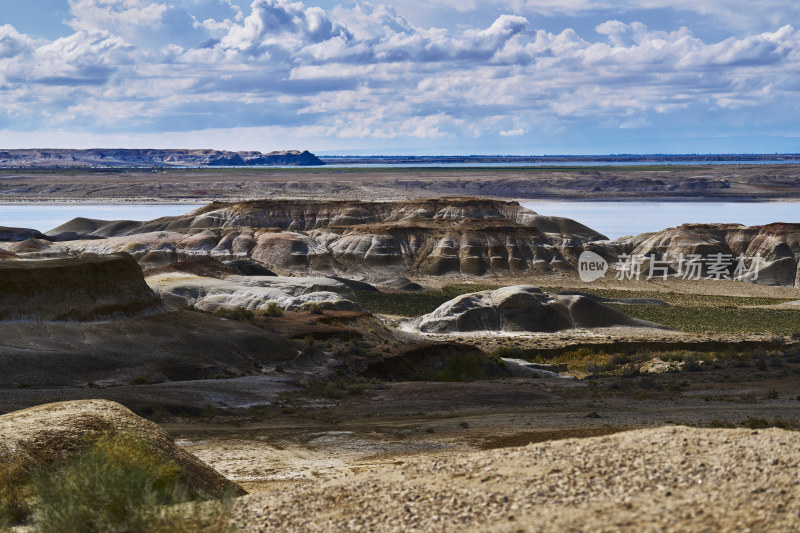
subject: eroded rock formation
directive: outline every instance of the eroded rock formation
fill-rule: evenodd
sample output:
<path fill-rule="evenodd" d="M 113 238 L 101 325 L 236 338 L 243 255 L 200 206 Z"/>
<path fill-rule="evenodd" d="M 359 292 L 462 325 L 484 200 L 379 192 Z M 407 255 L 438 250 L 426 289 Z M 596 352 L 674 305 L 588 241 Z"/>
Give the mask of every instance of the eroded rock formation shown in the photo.
<path fill-rule="evenodd" d="M 164 218 L 142 223 L 123 221 L 114 222 L 77 219 L 50 231 L 50 235 L 77 234 L 83 239 L 43 246 L 40 241 L 28 240 L 8 247 L 17 254 L 23 248 L 29 253 L 107 253 L 122 251 L 132 254 L 144 269 L 154 268 L 192 256 L 209 255 L 224 261 L 243 259 L 256 261 L 275 271 L 298 274 L 339 275 L 382 281 L 408 274 L 474 276 L 570 270 L 585 243 L 605 238 L 600 234 L 570 219 L 540 216 L 514 202 L 473 199 L 443 199 L 405 202 L 328 202 L 269 200 L 235 203 L 216 203 L 182 216 Z"/>
<path fill-rule="evenodd" d="M 165 273 L 148 277 L 147 281 L 153 289 L 159 293 L 167 303 L 176 307 L 193 306 L 203 311 L 214 312 L 221 308 L 242 308 L 250 310 L 266 310 L 272 302 L 284 309 L 293 311 L 306 310 L 314 303 L 322 309 L 358 311 L 362 310 L 352 289 L 344 283 L 328 278 L 279 277 L 273 276 L 247 276 L 233 275 L 220 279 L 180 273 Z"/>
<path fill-rule="evenodd" d="M 701 268 L 697 271 L 703 277 L 711 276 L 723 279 L 736 279 L 768 285 L 800 287 L 800 224 L 776 223 L 762 226 L 747 226 L 736 224 L 689 224 L 611 242 L 589 243 L 586 248 L 601 254 L 610 261 L 616 261 L 616 256 L 623 254 L 645 258 L 643 274 L 649 271 L 651 258 L 655 258 L 658 266 L 668 266 L 670 273 L 678 276 L 694 277 L 695 272 L 690 272 L 687 263 L 691 256 L 701 256 Z M 722 275 L 716 276 L 708 267 L 718 259 L 725 263 Z M 759 258 L 759 269 L 751 268 L 753 258 Z M 744 269 L 737 272 L 740 255 L 744 262 Z"/>
<path fill-rule="evenodd" d="M 414 325 L 419 331 L 429 333 L 485 332 L 551 332 L 576 328 L 582 329 L 625 326 L 630 327 L 661 327 L 656 324 L 632 318 L 584 296 L 574 295 L 547 295 L 535 286 L 520 285 L 462 295 L 443 304 L 434 311 L 415 320 Z"/>
<path fill-rule="evenodd" d="M 31 261 L 20 260 L 0 261 L 0 321 L 88 321 L 125 318 L 161 311 L 160 300 L 145 283 L 140 268 L 133 258 L 126 254 Z"/>

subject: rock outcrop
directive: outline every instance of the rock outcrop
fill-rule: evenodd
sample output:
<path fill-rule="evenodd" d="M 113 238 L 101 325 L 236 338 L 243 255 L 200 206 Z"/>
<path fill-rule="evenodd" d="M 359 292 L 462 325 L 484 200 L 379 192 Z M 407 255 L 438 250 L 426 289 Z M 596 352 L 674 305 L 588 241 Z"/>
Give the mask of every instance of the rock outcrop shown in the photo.
<path fill-rule="evenodd" d="M 279 334 L 233 320 L 229 320 L 204 313 L 181 310 L 119 321 L 85 322 L 0 322 L 0 389 L 14 389 L 24 386 L 53 389 L 71 387 L 65 394 L 54 398 L 92 397 L 135 381 L 157 383 L 213 379 L 217 375 L 236 377 L 258 375 L 278 364 L 288 366 L 297 355 L 297 346 L 290 340 Z M 147 404 L 147 386 L 143 385 L 125 397 L 128 404 Z M 112 389 L 85 388 L 91 383 Z"/>
<path fill-rule="evenodd" d="M 632 318 L 584 296 L 547 295 L 535 286 L 520 285 L 462 295 L 443 304 L 434 311 L 415 320 L 414 325 L 419 331 L 428 333 L 489 332 L 551 332 L 576 328 L 581 329 L 613 327 L 663 327 L 656 324 Z"/>
<path fill-rule="evenodd" d="M 0 261 L 0 321 L 90 321 L 128 318 L 161 311 L 161 301 L 146 284 L 140 268 L 133 258 L 125 253 L 111 255 L 47 260 L 22 260 Z"/>
<path fill-rule="evenodd" d="M 0 150 L 0 166 L 9 167 L 53 167 L 76 166 L 87 167 L 154 166 L 250 166 L 295 165 L 299 166 L 324 165 L 322 161 L 310 152 L 293 150 L 264 153 L 251 151 L 247 152 L 237 152 L 214 150 L 166 149 L 92 149 L 84 150 L 62 149 L 27 149 L 23 150 Z"/>
<path fill-rule="evenodd" d="M 124 437 L 137 439 L 151 452 L 177 464 L 182 470 L 181 480 L 194 495 L 206 498 L 220 498 L 228 491 L 239 496 L 246 493 L 241 487 L 223 476 L 193 455 L 176 445 L 175 440 L 157 425 L 140 417 L 116 402 L 92 399 L 48 404 L 17 411 L 0 416 L 0 464 L 14 462 L 25 465 L 24 471 L 33 472 L 38 468 L 53 466 L 78 457 L 95 441 L 101 437 Z"/>
<path fill-rule="evenodd" d="M 735 279 L 769 285 L 800 287 L 800 224 L 775 223 L 762 226 L 746 226 L 735 224 L 685 224 L 678 227 L 610 242 L 597 242 L 588 244 L 586 248 L 603 256 L 610 261 L 616 261 L 619 253 L 644 258 L 642 274 L 648 273 L 651 258 L 655 258 L 659 267 L 666 266 L 671 274 L 680 277 L 710 277 L 718 279 Z M 701 257 L 699 270 L 692 270 L 687 264 L 692 255 Z M 711 264 L 725 263 L 719 274 L 710 269 Z M 759 268 L 753 269 L 752 259 L 760 257 Z M 740 267 L 740 256 L 744 262 Z"/>
<path fill-rule="evenodd" d="M 30 239 L 46 239 L 47 237 L 37 230 L 26 228 L 6 227 L 0 226 L 0 241 L 7 242 L 13 242 L 24 241 Z"/>
<path fill-rule="evenodd" d="M 362 311 L 352 289 L 347 285 L 331 278 L 316 278 L 261 276 L 246 276 L 234 275 L 219 279 L 188 274 L 175 273 L 155 274 L 147 278 L 149 284 L 168 304 L 178 308 L 192 306 L 203 311 L 214 312 L 221 308 L 242 308 L 250 310 L 265 310 L 272 302 L 287 310 L 297 311 L 307 309 L 314 303 L 322 309 L 357 311 Z"/>
<path fill-rule="evenodd" d="M 103 240 L 78 240 L 53 244 L 28 253 L 107 253 L 122 251 L 132 254 L 145 270 L 198 255 L 209 255 L 223 261 L 242 260 L 255 261 L 276 272 L 351 277 L 380 281 L 408 275 L 444 276 L 453 275 L 475 276 L 571 270 L 585 243 L 606 238 L 587 227 L 568 219 L 540 216 L 514 202 L 473 199 L 439 199 L 405 202 L 329 202 L 269 200 L 235 203 L 215 203 L 185 215 L 138 223 L 77 219 L 52 230 L 48 234 L 78 234 Z M 10 251 L 19 253 L 15 246 L 9 246 Z"/>

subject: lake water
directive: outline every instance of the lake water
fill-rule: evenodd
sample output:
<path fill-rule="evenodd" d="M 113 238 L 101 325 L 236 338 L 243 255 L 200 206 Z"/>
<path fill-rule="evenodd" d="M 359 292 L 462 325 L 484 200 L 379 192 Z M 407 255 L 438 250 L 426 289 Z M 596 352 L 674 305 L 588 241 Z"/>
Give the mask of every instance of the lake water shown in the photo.
<path fill-rule="evenodd" d="M 685 223 L 740 223 L 748 225 L 759 225 L 775 222 L 789 222 L 800 223 L 800 203 L 765 202 L 749 203 L 709 202 L 619 202 L 521 201 L 522 205 L 540 214 L 572 218 L 613 239 L 621 236 L 659 230 Z M 79 204 L 65 205 L 34 204 L 30 205 L 0 205 L 0 226 L 31 228 L 44 232 L 54 228 L 76 217 L 82 217 L 106 220 L 149 220 L 165 216 L 180 215 L 202 206 L 204 204 L 154 204 L 95 205 Z"/>
<path fill-rule="evenodd" d="M 572 218 L 612 239 L 623 236 L 659 230 L 687 223 L 739 223 L 747 225 L 761 225 L 776 222 L 800 223 L 800 203 L 768 202 L 739 203 L 721 202 L 560 202 L 521 201 L 522 205 L 540 214 Z"/>
<path fill-rule="evenodd" d="M 142 204 L 106 205 L 73 204 L 69 205 L 33 204 L 31 205 L 0 205 L 0 226 L 30 228 L 45 232 L 77 217 L 81 217 L 105 220 L 134 220 L 141 221 L 150 220 L 164 216 L 180 215 L 200 207 L 205 204 Z"/>
<path fill-rule="evenodd" d="M 644 166 L 698 166 L 709 165 L 722 166 L 751 165 L 800 165 L 800 160 L 742 160 L 720 161 L 538 161 L 516 162 L 427 162 L 423 160 L 418 162 L 386 163 L 363 163 L 343 164 L 328 162 L 323 166 L 302 168 L 407 168 L 467 168 L 476 167 L 480 168 L 529 167 L 621 167 Z M 277 167 L 280 168 L 299 168 L 296 166 Z M 239 168 L 255 168 L 251 166 L 238 167 Z M 273 166 L 257 168 L 276 168 Z"/>

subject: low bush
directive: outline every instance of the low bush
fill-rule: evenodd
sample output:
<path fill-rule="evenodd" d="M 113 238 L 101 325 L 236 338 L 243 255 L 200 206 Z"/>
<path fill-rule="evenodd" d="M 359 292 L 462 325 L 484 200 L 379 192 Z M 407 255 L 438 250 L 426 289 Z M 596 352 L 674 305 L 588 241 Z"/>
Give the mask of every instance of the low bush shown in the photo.
<path fill-rule="evenodd" d="M 28 522 L 34 531 L 45 533 L 124 532 L 217 532 L 230 531 L 229 516 L 230 500 L 214 502 L 204 506 L 192 501 L 188 489 L 181 481 L 182 470 L 179 465 L 156 454 L 134 436 L 104 436 L 93 443 L 82 456 L 66 463 L 31 470 L 21 462 L 0 465 L 0 526 Z"/>
<path fill-rule="evenodd" d="M 252 323 L 255 317 L 254 312 L 240 306 L 232 309 L 228 308 L 218 308 L 214 315 L 246 323 Z"/>
<path fill-rule="evenodd" d="M 265 315 L 273 317 L 278 317 L 283 316 L 284 312 L 283 308 L 274 302 L 270 302 L 267 306 L 266 310 L 264 312 Z"/>

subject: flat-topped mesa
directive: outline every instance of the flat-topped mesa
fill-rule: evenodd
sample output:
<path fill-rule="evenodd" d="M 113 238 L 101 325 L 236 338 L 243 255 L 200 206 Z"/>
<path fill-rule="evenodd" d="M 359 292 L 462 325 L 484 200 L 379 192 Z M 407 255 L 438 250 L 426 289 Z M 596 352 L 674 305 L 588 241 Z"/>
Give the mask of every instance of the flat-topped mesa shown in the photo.
<path fill-rule="evenodd" d="M 129 166 L 279 166 L 314 166 L 325 164 L 313 154 L 307 151 L 288 150 L 265 153 L 257 152 L 239 152 L 205 149 L 91 149 L 83 150 L 61 149 L 25 149 L 21 150 L 0 150 L 0 167 L 44 167 L 79 166 L 102 167 Z"/>
<path fill-rule="evenodd" d="M 186 232 L 205 229 L 266 228 L 303 232 L 328 228 L 342 228 L 353 229 L 357 226 L 372 226 L 377 224 L 394 227 L 410 227 L 435 224 L 441 227 L 448 222 L 503 222 L 537 230 L 543 233 L 564 236 L 576 236 L 585 241 L 606 239 L 603 235 L 571 219 L 539 215 L 516 202 L 474 198 L 444 198 L 436 199 L 388 202 L 291 200 L 259 200 L 239 202 L 215 202 L 184 215 L 162 218 L 138 224 L 130 221 L 101 221 L 79 218 L 51 230 L 48 235 L 71 232 L 105 237 L 129 235 L 158 231 L 171 231 Z"/>
<path fill-rule="evenodd" d="M 234 203 L 214 203 L 184 215 L 139 223 L 98 221 L 76 219 L 50 231 L 50 235 L 75 233 L 90 237 L 107 237 L 98 242 L 76 241 L 64 244 L 69 251 L 107 253 L 113 250 L 131 252 L 144 268 L 153 268 L 191 256 L 209 255 L 222 260 L 251 259 L 276 270 L 293 273 L 354 276 L 376 280 L 394 278 L 405 274 L 478 276 L 490 274 L 570 270 L 584 243 L 606 237 L 570 219 L 540 216 L 514 202 L 470 198 L 435 199 L 389 202 L 277 200 L 263 200 Z M 10 246 L 8 251 L 17 252 L 16 246 Z"/>
<path fill-rule="evenodd" d="M 161 299 L 145 284 L 141 269 L 133 258 L 127 254 L 43 260 L 16 260 L 0 261 L 0 321 L 92 321 L 129 318 L 162 311 Z"/>

